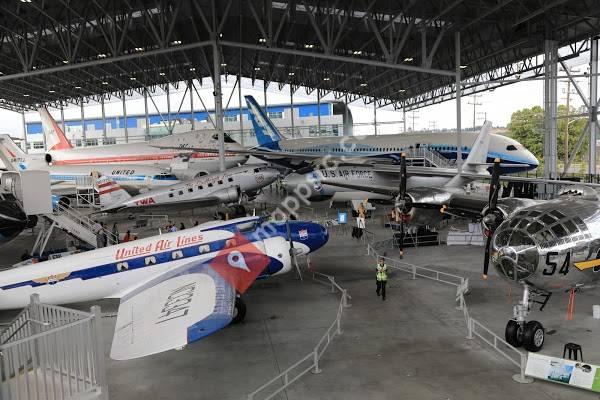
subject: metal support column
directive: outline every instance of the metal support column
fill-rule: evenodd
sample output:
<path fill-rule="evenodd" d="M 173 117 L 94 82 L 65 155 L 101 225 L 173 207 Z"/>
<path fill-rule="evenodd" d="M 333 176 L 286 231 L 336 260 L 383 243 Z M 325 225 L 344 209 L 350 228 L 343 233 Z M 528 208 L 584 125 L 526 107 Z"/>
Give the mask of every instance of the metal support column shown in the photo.
<path fill-rule="evenodd" d="M 105 111 L 105 100 L 104 95 L 102 95 L 101 100 L 101 107 L 102 127 L 102 131 L 103 145 L 106 144 L 107 136 L 106 124 Z"/>
<path fill-rule="evenodd" d="M 597 174 L 596 148 L 598 128 L 597 120 L 598 98 L 598 92 L 597 88 L 598 84 L 598 37 L 591 38 L 590 61 L 590 95 L 589 114 L 590 126 L 589 149 L 589 157 L 588 174 L 593 175 Z"/>
<path fill-rule="evenodd" d="M 344 112 L 344 117 L 343 121 L 344 125 L 343 127 L 344 131 L 343 132 L 343 136 L 350 136 L 351 131 L 350 133 L 349 125 L 350 127 L 349 120 L 348 99 L 348 97 L 347 92 L 344 97 L 344 105 L 345 103 Z"/>
<path fill-rule="evenodd" d="M 557 79 L 558 57 L 558 46 L 556 41 L 545 40 L 545 51 L 544 66 L 545 70 L 544 81 L 544 177 L 552 179 L 557 177 L 557 138 L 558 134 L 557 129 Z"/>
<path fill-rule="evenodd" d="M 317 113 L 318 121 L 317 120 L 318 135 L 316 136 L 320 137 L 321 135 L 321 93 L 319 89 L 317 89 L 317 107 L 318 105 Z"/>
<path fill-rule="evenodd" d="M 64 111 L 64 107 L 61 101 L 61 108 L 60 106 L 61 116 L 61 120 L 62 130 L 65 135 L 66 135 L 65 122 Z"/>
<path fill-rule="evenodd" d="M 406 133 L 406 110 L 404 106 L 403 107 L 403 133 Z"/>
<path fill-rule="evenodd" d="M 240 142 L 241 146 L 244 146 L 244 136 L 243 121 L 243 117 L 242 98 L 241 77 L 241 71 L 238 75 L 238 94 L 239 110 L 239 114 L 240 136 Z"/>
<path fill-rule="evenodd" d="M 28 153 L 29 148 L 28 144 L 27 135 L 27 128 L 25 118 L 25 112 L 24 109 L 21 113 L 22 117 L 23 137 L 25 147 L 24 151 L 26 152 L 24 153 Z"/>
<path fill-rule="evenodd" d="M 127 116 L 126 103 L 125 92 L 123 91 L 121 92 L 122 96 L 123 118 L 124 124 L 124 130 L 125 142 L 128 143 L 128 137 Z"/>
<path fill-rule="evenodd" d="M 378 133 L 377 128 L 377 101 L 374 97 L 373 102 L 374 106 L 373 110 L 374 114 L 374 133 L 376 137 Z"/>
<path fill-rule="evenodd" d="M 221 83 L 220 60 L 220 54 L 216 38 L 213 44 L 213 65 L 214 69 L 213 76 L 215 110 L 215 124 L 218 132 L 219 158 L 219 165 L 220 171 L 225 171 L 225 149 L 224 142 L 223 119 Z"/>
<path fill-rule="evenodd" d="M 83 146 L 87 146 L 86 130 L 85 123 L 84 105 L 83 101 L 83 97 L 81 97 L 80 100 L 80 113 L 82 128 L 82 144 Z"/>
<path fill-rule="evenodd" d="M 191 125 L 191 130 L 195 130 L 196 128 L 196 122 L 194 112 L 194 106 L 193 99 L 194 93 L 193 88 L 193 84 L 192 80 L 188 80 L 188 88 L 190 96 L 190 105 Z"/>
<path fill-rule="evenodd" d="M 290 89 L 290 106 L 291 126 L 292 130 L 291 137 L 294 138 L 295 136 L 294 117 L 294 112 L 293 93 L 293 88 L 291 84 L 289 85 Z"/>
<path fill-rule="evenodd" d="M 460 33 L 458 30 L 455 35 L 455 57 L 456 89 L 456 116 L 457 148 L 457 165 L 459 172 L 462 172 L 462 150 L 461 113 L 461 97 L 462 93 L 461 80 L 461 67 L 460 58 L 461 54 L 460 41 Z M 414 125 L 414 118 L 413 123 Z"/>
<path fill-rule="evenodd" d="M 144 113 L 145 119 L 145 139 L 148 140 L 150 139 L 150 128 L 149 123 L 148 102 L 148 91 L 146 87 L 144 87 L 143 95 L 144 99 L 144 107 L 145 115 Z"/>
<path fill-rule="evenodd" d="M 167 126 L 168 134 L 172 134 L 174 128 L 171 123 L 171 117 L 170 96 L 170 86 L 167 82 L 166 91 L 167 111 Z"/>

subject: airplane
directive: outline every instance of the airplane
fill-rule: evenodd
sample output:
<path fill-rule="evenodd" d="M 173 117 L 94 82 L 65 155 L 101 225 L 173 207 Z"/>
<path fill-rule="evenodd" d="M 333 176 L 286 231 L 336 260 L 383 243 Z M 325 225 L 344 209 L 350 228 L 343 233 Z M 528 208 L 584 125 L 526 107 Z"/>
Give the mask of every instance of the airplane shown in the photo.
<path fill-rule="evenodd" d="M 399 169 L 395 166 L 353 164 L 351 160 L 347 162 L 342 162 L 338 166 L 318 168 L 304 174 L 292 173 L 286 176 L 282 182 L 288 193 L 295 193 L 304 195 L 310 201 L 330 200 L 334 202 L 343 202 L 368 198 L 372 200 L 386 200 L 391 201 L 396 198 L 399 181 Z M 464 193 L 463 187 L 474 179 L 457 179 L 458 170 L 454 168 L 407 167 L 411 174 L 407 177 L 406 188 L 414 189 L 413 194 L 417 197 L 420 188 L 442 188 L 447 192 L 457 192 Z M 486 121 L 473 144 L 472 148 L 463 165 L 463 171 L 488 175 L 486 161 L 491 138 L 492 122 Z M 401 156 L 401 165 L 405 162 L 404 152 Z M 434 189 L 426 189 L 431 196 Z M 416 198 L 412 198 L 412 203 L 418 202 Z"/>
<path fill-rule="evenodd" d="M 119 183 L 127 191 L 135 194 L 160 187 L 169 186 L 179 182 L 176 176 L 167 169 L 151 165 L 119 164 L 93 164 L 71 165 L 49 165 L 41 158 L 34 155 L 27 155 L 12 139 L 9 135 L 0 135 L 0 156 L 6 168 L 20 171 L 31 170 L 43 170 L 49 172 L 53 191 L 65 194 L 74 191 L 77 179 L 81 177 L 88 177 L 96 174 L 109 177 Z"/>
<path fill-rule="evenodd" d="M 32 294 L 38 294 L 41 302 L 51 304 L 66 304 L 109 298 L 119 298 L 120 302 L 110 356 L 116 360 L 128 360 L 182 347 L 209 335 L 225 327 L 234 319 L 236 311 L 246 311 L 240 296 L 257 279 L 285 273 L 291 270 L 295 255 L 313 253 L 328 241 L 327 229 L 313 222 L 292 221 L 268 223 L 256 217 L 227 221 L 137 240 L 11 269 L 0 271 L 0 309 L 6 310 L 26 307 Z"/>
<path fill-rule="evenodd" d="M 263 187 L 267 186 L 274 182 L 279 176 L 279 171 L 264 165 L 245 165 L 239 167 L 231 168 L 226 171 L 214 173 L 165 187 L 149 191 L 132 197 L 116 183 L 108 177 L 100 177 L 97 183 L 101 207 L 100 212 L 137 211 L 152 210 L 163 208 L 189 208 L 221 204 L 238 203 L 245 195 L 252 197 Z"/>
<path fill-rule="evenodd" d="M 258 147 L 242 150 L 232 149 L 230 153 L 250 155 L 265 161 L 280 165 L 301 173 L 311 171 L 317 164 L 327 164 L 326 160 L 332 158 L 356 163 L 369 164 L 377 162 L 399 163 L 401 153 L 410 152 L 429 151 L 450 161 L 455 161 L 457 157 L 456 135 L 449 133 L 409 134 L 405 133 L 392 135 L 303 138 L 288 139 L 278 130 L 252 96 L 245 96 L 251 121 L 258 141 Z M 486 159 L 491 164 L 496 157 L 501 159 L 504 173 L 517 173 L 537 168 L 539 163 L 535 156 L 518 142 L 506 136 L 490 134 L 490 143 Z M 214 148 L 191 146 L 173 141 L 168 145 L 159 142 L 152 144 L 162 149 L 184 149 L 215 153 Z M 463 147 L 463 159 L 467 159 L 478 133 L 465 131 L 462 135 Z"/>
<path fill-rule="evenodd" d="M 37 223 L 37 216 L 29 216 L 25 213 L 19 200 L 11 193 L 3 189 L 0 189 L 0 244 L 3 244 L 13 239 L 21 233 L 24 229 L 34 227 Z"/>
<path fill-rule="evenodd" d="M 183 153 L 171 150 L 152 148 L 152 141 L 109 145 L 97 146 L 73 147 L 61 129 L 45 107 L 39 110 L 47 148 L 44 161 L 53 165 L 110 164 L 153 165 L 168 169 L 180 179 L 187 179 L 203 175 L 219 170 L 219 160 L 215 154 L 203 152 Z M 216 148 L 218 144 L 217 133 L 213 131 L 192 131 L 172 135 L 182 142 L 190 146 L 203 146 Z M 245 163 L 249 156 L 234 154 L 227 152 L 225 156 L 225 167 L 229 168 Z M 244 148 L 226 136 L 226 150 Z"/>

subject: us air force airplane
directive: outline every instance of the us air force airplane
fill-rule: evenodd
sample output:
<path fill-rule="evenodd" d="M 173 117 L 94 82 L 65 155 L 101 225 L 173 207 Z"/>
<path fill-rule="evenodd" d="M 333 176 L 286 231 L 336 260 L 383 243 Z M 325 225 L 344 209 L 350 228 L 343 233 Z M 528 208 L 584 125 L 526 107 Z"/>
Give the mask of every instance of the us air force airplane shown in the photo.
<path fill-rule="evenodd" d="M 162 188 L 149 191 L 132 197 L 116 183 L 108 177 L 101 177 L 97 182 L 102 212 L 138 211 L 162 208 L 188 208 L 208 206 L 219 204 L 228 204 L 240 202 L 244 195 L 252 197 L 262 188 L 274 182 L 280 174 L 277 170 L 263 165 L 246 165 L 239 167 L 231 168 L 226 171 L 211 174 Z"/>
<path fill-rule="evenodd" d="M 110 164 L 154 165 L 169 169 L 181 179 L 187 179 L 219 170 L 219 159 L 214 153 L 205 153 L 196 152 L 188 154 L 166 149 L 159 149 L 151 146 L 153 141 L 99 146 L 79 147 L 73 147 L 56 122 L 45 108 L 39 109 L 46 141 L 47 151 L 44 157 L 46 162 L 55 165 Z M 216 148 L 218 144 L 216 131 L 192 131 L 184 133 L 175 134 L 179 141 L 190 147 L 203 147 Z M 246 162 L 248 157 L 244 155 L 226 153 L 225 162 L 226 169 Z M 225 149 L 243 149 L 240 145 L 229 139 Z"/>
<path fill-rule="evenodd" d="M 0 146 L 2 153 L 2 160 L 6 168 L 20 171 L 29 170 L 43 170 L 49 172 L 53 193 L 68 193 L 74 191 L 77 179 L 81 177 L 88 177 L 96 174 L 109 177 L 120 184 L 127 191 L 134 194 L 161 187 L 169 186 L 179 182 L 176 176 L 166 169 L 151 165 L 119 164 L 93 164 L 71 165 L 48 165 L 40 156 L 25 154 L 9 135 L 0 135 Z"/>
<path fill-rule="evenodd" d="M 121 360 L 137 358 L 184 346 L 211 334 L 228 325 L 243 303 L 235 297 L 243 292 L 259 277 L 266 277 L 290 271 L 292 267 L 292 248 L 296 249 L 294 254 L 307 254 L 321 248 L 328 240 L 327 230 L 317 223 L 294 221 L 275 223 L 264 223 L 256 217 L 228 221 L 138 240 L 4 271 L 0 271 L 0 310 L 26 307 L 32 294 L 38 294 L 42 303 L 61 304 L 89 301 L 105 298 L 119 298 L 120 302 L 112 345 L 111 358 Z"/>
<path fill-rule="evenodd" d="M 287 139 L 277 129 L 252 96 L 245 96 L 259 146 L 246 152 L 269 161 L 283 164 L 293 169 L 301 168 L 308 160 L 321 158 L 326 155 L 337 157 L 372 159 L 399 162 L 401 153 L 422 147 L 435 152 L 450 160 L 457 160 L 456 135 L 452 133 L 402 134 L 371 136 L 326 137 Z M 490 134 L 489 146 L 485 162 L 492 163 L 497 157 L 508 166 L 501 170 L 505 173 L 512 173 L 535 169 L 538 165 L 538 161 L 534 155 L 515 140 L 502 135 Z M 463 132 L 462 137 L 463 146 L 462 153 L 464 158 L 468 157 L 478 134 L 474 132 Z"/>

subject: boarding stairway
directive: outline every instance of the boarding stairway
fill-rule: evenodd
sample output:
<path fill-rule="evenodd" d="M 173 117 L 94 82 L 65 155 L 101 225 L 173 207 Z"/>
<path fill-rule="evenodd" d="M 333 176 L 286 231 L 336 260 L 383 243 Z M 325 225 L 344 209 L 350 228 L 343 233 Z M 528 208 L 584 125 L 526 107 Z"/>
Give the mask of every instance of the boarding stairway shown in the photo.
<path fill-rule="evenodd" d="M 102 235 L 106 235 L 107 241 L 107 245 L 118 244 L 118 237 L 107 229 L 97 232 L 94 228 L 95 222 L 87 216 L 66 204 L 59 202 L 54 208 L 52 213 L 43 214 L 43 218 L 51 224 L 47 229 L 44 224 L 40 232 L 33 247 L 32 254 L 42 254 L 54 228 L 62 230 L 80 241 L 85 243 L 93 248 L 98 248 L 98 236 Z"/>
<path fill-rule="evenodd" d="M 406 155 L 407 165 L 414 166 L 431 167 L 446 168 L 450 168 L 454 166 L 449 160 L 436 151 L 425 147 L 419 147 L 406 150 L 403 151 Z"/>

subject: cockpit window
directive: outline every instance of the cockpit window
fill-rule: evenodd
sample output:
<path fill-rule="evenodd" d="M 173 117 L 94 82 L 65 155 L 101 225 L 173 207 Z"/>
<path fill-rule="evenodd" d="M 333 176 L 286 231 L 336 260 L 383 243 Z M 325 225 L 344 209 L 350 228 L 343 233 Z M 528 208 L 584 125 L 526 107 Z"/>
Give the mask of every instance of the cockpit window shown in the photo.
<path fill-rule="evenodd" d="M 256 173 L 260 172 L 260 168 L 255 168 L 254 171 L 254 173 Z"/>
<path fill-rule="evenodd" d="M 567 232 L 561 224 L 557 224 L 551 227 L 552 231 L 557 235 L 555 236 L 559 237 L 559 238 L 567 235 Z"/>
<path fill-rule="evenodd" d="M 508 145 L 506 148 L 507 151 L 515 151 L 518 149 L 513 145 Z"/>
<path fill-rule="evenodd" d="M 540 213 L 542 212 L 537 211 L 531 211 L 529 214 L 529 216 L 533 217 L 537 217 L 542 214 Z"/>
<path fill-rule="evenodd" d="M 554 223 L 555 221 L 555 219 L 551 216 L 549 214 L 545 214 L 540 218 L 542 222 L 543 222 L 548 225 L 550 225 Z"/>
<path fill-rule="evenodd" d="M 566 229 L 571 233 L 576 233 L 578 230 L 575 224 L 570 220 L 568 220 L 563 223 Z"/>
<path fill-rule="evenodd" d="M 531 234 L 534 234 L 541 230 L 544 226 L 538 222 L 532 222 L 527 229 L 527 232 Z"/>
<path fill-rule="evenodd" d="M 237 143 L 226 133 L 224 133 L 224 143 Z M 218 134 L 214 134 L 211 139 L 218 140 Z"/>
<path fill-rule="evenodd" d="M 553 210 L 549 213 L 551 214 L 559 219 L 561 219 L 565 218 L 565 215 L 560 212 L 561 211 L 555 210 Z"/>
<path fill-rule="evenodd" d="M 153 178 L 155 180 L 177 180 L 176 176 L 172 174 L 161 174 L 159 175 L 154 175 Z"/>

